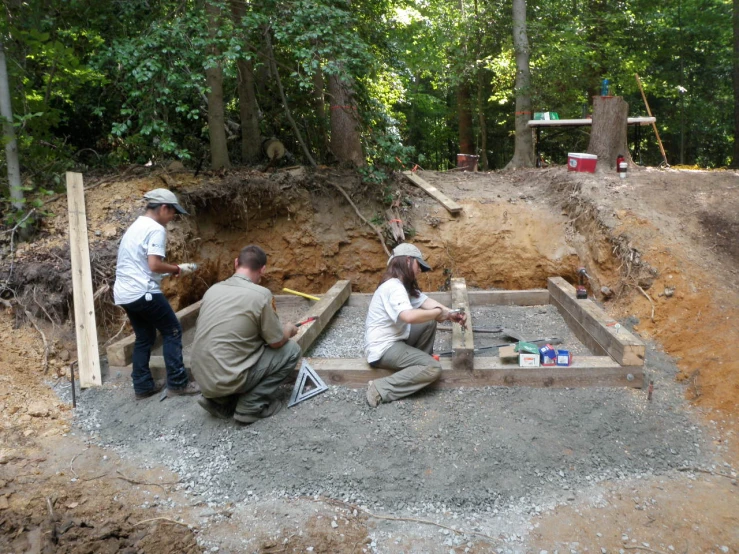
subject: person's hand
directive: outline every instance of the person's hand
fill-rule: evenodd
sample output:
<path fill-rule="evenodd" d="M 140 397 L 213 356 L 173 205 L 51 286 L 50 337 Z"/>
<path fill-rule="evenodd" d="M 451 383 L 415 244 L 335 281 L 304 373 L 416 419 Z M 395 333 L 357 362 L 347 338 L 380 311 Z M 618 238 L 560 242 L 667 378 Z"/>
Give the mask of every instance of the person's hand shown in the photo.
<path fill-rule="evenodd" d="M 182 264 L 178 264 L 179 269 L 178 276 L 186 275 L 192 273 L 198 269 L 198 265 L 194 263 L 184 263 Z"/>
<path fill-rule="evenodd" d="M 454 313 L 450 312 L 449 315 L 449 320 L 459 324 L 464 328 L 466 327 L 466 322 L 467 316 L 466 312 L 458 312 Z"/>
<path fill-rule="evenodd" d="M 296 326 L 292 323 L 285 323 L 283 326 L 283 331 L 284 335 L 290 338 L 294 337 L 298 332 L 298 327 Z"/>

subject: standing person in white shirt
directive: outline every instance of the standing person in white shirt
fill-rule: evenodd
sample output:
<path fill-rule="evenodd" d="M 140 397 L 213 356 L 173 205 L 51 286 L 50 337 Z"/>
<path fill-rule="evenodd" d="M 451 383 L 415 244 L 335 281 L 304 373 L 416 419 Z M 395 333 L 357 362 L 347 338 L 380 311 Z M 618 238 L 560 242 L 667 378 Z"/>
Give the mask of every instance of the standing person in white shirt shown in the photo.
<path fill-rule="evenodd" d="M 364 349 L 368 362 L 372 367 L 397 370 L 393 375 L 369 382 L 366 398 L 369 405 L 375 407 L 383 402 L 391 402 L 412 394 L 438 380 L 441 375 L 441 364 L 432 355 L 437 322 L 451 321 L 464 325 L 466 321 L 466 313 L 452 313 L 450 309 L 422 293 L 417 282 L 418 275 L 431 269 L 416 246 L 404 242 L 394 249 L 380 285 L 374 294 L 369 307 L 366 323 Z"/>
<path fill-rule="evenodd" d="M 147 398 L 162 390 L 165 385 L 164 381 L 154 382 L 149 366 L 149 361 L 157 330 L 163 335 L 163 352 L 167 374 L 166 385 L 170 395 L 191 395 L 201 392 L 196 382 L 188 380 L 182 357 L 182 327 L 169 303 L 159 287 L 163 274 L 180 275 L 192 272 L 196 266 L 192 264 L 175 265 L 164 262 L 166 251 L 166 225 L 178 214 L 188 215 L 172 192 L 166 189 L 155 189 L 143 195 L 147 202 L 145 214 L 137 219 L 124 234 L 119 247 L 114 288 L 114 302 L 126 311 L 136 336 L 132 360 L 132 379 L 136 399 Z"/>

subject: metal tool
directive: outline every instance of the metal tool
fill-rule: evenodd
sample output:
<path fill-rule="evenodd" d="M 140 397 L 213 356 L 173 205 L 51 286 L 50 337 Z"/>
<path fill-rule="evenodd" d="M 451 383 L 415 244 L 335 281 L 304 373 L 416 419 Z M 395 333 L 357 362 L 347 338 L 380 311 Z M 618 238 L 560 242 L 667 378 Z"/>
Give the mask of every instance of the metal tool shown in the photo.
<path fill-rule="evenodd" d="M 555 345 L 561 344 L 564 342 L 561 338 L 555 337 L 550 337 L 548 338 L 538 339 L 530 341 L 525 341 L 536 345 L 540 347 L 546 344 Z M 494 345 L 476 348 L 472 351 L 475 353 L 482 351 L 499 348 L 511 345 L 513 343 L 504 343 L 502 344 Z M 437 354 L 439 356 L 451 356 L 454 354 L 454 350 L 442 352 Z"/>
<path fill-rule="evenodd" d="M 301 366 L 296 382 L 294 386 L 288 406 L 289 408 L 301 402 L 328 390 L 328 387 L 306 360 L 303 360 Z M 308 379 L 312 382 L 313 388 L 307 391 L 303 390 L 308 383 Z"/>
<path fill-rule="evenodd" d="M 577 272 L 578 276 L 578 284 L 576 288 L 576 299 L 587 299 L 587 291 L 584 280 L 586 277 L 589 281 L 591 278 L 587 273 L 585 268 L 579 268 Z"/>
<path fill-rule="evenodd" d="M 312 316 L 300 322 L 295 323 L 295 327 L 299 327 L 303 325 L 314 321 L 318 319 L 317 316 Z"/>

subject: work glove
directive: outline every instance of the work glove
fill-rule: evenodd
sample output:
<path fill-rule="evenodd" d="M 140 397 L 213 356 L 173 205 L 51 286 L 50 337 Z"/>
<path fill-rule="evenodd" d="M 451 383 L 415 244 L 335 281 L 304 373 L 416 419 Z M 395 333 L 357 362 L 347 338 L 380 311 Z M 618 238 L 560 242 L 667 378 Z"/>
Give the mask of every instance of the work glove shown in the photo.
<path fill-rule="evenodd" d="M 198 265 L 195 263 L 184 263 L 182 264 L 177 264 L 180 269 L 178 276 L 183 276 L 192 273 L 198 269 Z"/>

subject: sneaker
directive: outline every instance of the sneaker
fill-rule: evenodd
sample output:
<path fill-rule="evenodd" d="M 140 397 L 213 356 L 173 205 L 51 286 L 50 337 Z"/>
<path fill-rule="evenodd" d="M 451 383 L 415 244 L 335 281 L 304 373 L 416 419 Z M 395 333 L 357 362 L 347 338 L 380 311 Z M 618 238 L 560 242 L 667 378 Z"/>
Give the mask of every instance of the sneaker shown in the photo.
<path fill-rule="evenodd" d="M 154 386 L 151 390 L 141 393 L 136 393 L 135 396 L 137 400 L 148 398 L 158 393 L 165 387 L 166 381 L 164 380 L 159 380 L 154 382 Z"/>
<path fill-rule="evenodd" d="M 366 394 L 366 399 L 369 406 L 376 408 L 382 401 L 381 397 L 375 386 L 373 381 L 369 381 L 368 388 Z"/>
<path fill-rule="evenodd" d="M 168 394 L 176 396 L 181 395 L 193 395 L 201 393 L 198 383 L 194 381 L 189 381 L 187 385 L 183 388 L 176 389 L 168 388 Z"/>
<path fill-rule="evenodd" d="M 198 404 L 213 417 L 226 420 L 230 418 L 233 414 L 233 408 L 216 402 L 202 396 L 197 399 Z"/>

